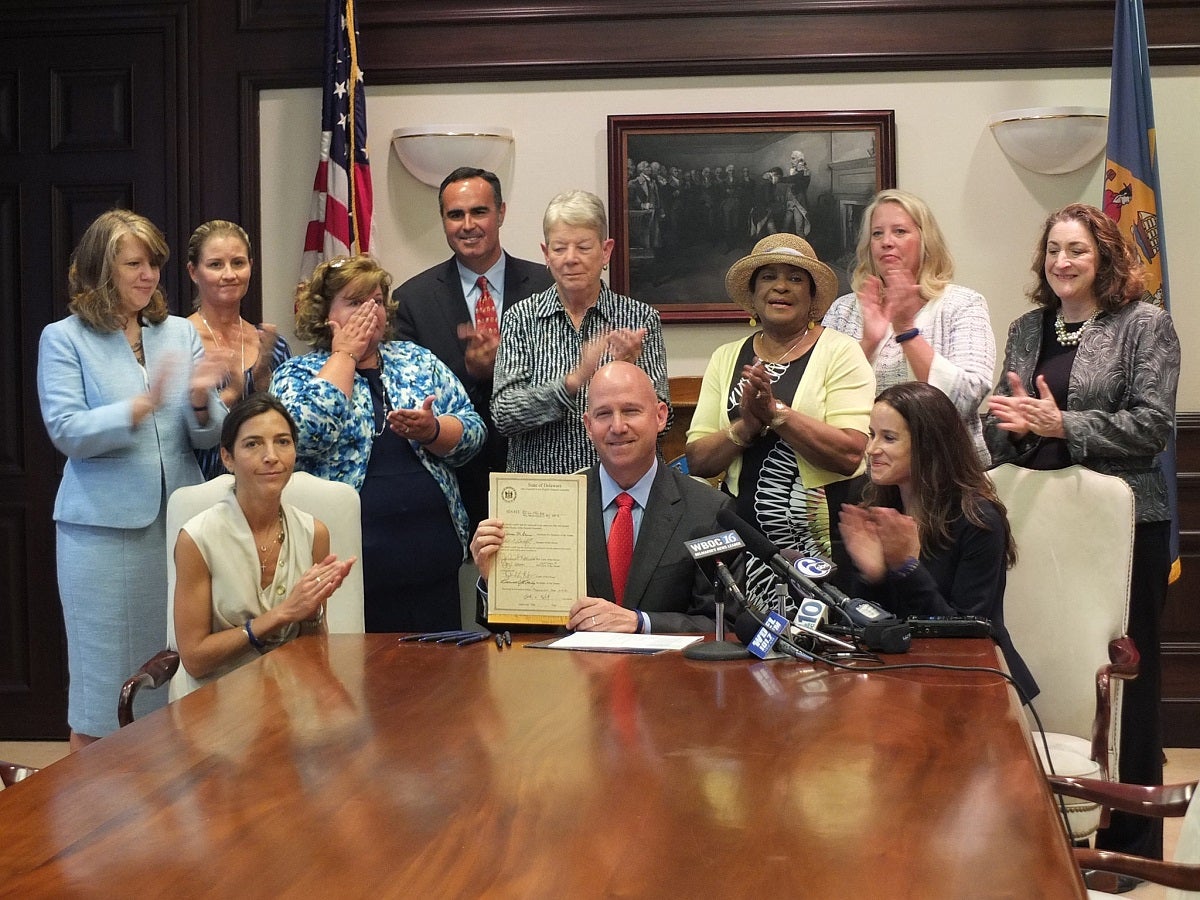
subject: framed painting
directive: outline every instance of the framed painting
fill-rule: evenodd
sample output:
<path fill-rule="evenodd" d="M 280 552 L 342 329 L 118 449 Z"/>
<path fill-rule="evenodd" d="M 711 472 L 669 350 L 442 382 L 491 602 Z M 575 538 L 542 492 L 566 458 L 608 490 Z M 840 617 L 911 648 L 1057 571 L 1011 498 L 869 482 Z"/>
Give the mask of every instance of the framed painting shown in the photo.
<path fill-rule="evenodd" d="M 768 234 L 785 231 L 805 236 L 820 259 L 836 270 L 842 290 L 848 290 L 862 213 L 876 191 L 896 185 L 894 110 L 727 113 L 609 116 L 608 121 L 609 213 L 614 246 L 611 277 L 612 289 L 657 307 L 664 322 L 740 321 L 746 313 L 727 299 L 723 279 L 730 265 Z"/>

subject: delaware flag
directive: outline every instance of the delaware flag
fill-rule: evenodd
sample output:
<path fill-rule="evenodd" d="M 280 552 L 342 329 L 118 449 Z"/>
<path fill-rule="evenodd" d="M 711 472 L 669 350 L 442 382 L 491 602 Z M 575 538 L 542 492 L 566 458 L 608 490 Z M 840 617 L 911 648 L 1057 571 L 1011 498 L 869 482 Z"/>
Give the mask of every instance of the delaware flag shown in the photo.
<path fill-rule="evenodd" d="M 368 253 L 374 244 L 372 215 L 373 193 L 366 144 L 367 136 L 366 99 L 358 53 L 358 36 L 354 0 L 327 0 L 320 160 L 315 178 L 311 217 L 306 231 L 301 276 L 305 280 L 320 261 L 337 256 Z"/>
<path fill-rule="evenodd" d="M 1165 233 L 1161 208 L 1154 119 L 1144 13 L 1142 0 L 1117 0 L 1113 47 L 1108 136 L 1103 209 L 1137 248 L 1146 272 L 1146 294 L 1142 298 L 1170 311 Z M 1175 444 L 1173 435 L 1160 459 L 1167 481 L 1173 524 L 1171 535 L 1172 566 L 1171 581 L 1176 581 L 1180 570 Z"/>

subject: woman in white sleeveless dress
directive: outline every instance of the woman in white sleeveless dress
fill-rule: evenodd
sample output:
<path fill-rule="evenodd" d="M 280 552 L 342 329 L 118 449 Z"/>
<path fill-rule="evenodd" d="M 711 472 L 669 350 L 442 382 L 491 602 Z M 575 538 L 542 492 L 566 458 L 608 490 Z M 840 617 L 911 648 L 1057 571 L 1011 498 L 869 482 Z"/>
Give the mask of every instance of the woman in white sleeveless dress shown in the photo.
<path fill-rule="evenodd" d="M 342 562 L 329 552 L 329 532 L 324 524 L 305 512 L 282 502 L 280 496 L 292 473 L 296 454 L 296 425 L 278 399 L 258 393 L 237 404 L 226 418 L 221 439 L 221 458 L 236 480 L 228 496 L 188 521 L 177 538 L 175 553 L 177 575 L 174 602 L 174 638 L 182 663 L 170 691 L 174 699 L 301 634 L 324 632 L 324 605 L 354 564 L 354 558 Z"/>

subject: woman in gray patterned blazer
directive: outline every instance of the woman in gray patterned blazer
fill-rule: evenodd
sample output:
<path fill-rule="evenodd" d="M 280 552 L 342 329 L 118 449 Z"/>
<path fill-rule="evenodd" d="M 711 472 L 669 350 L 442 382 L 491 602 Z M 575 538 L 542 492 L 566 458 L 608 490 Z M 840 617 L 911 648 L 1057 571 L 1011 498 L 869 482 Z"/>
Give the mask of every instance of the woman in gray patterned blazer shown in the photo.
<path fill-rule="evenodd" d="M 1136 512 L 1129 631 L 1142 656 L 1139 677 L 1125 686 L 1119 775 L 1122 782 L 1159 784 L 1162 777 L 1160 702 L 1159 623 L 1170 571 L 1170 519 L 1165 481 L 1158 459 L 1173 429 L 1181 349 L 1170 317 L 1144 290 L 1144 271 L 1137 250 L 1103 212 L 1086 204 L 1071 204 L 1048 217 L 1032 265 L 1038 279 L 1029 297 L 1039 308 L 1020 316 L 1009 328 L 1003 376 L 991 400 L 985 428 L 994 463 L 1015 462 L 1034 469 L 1054 469 L 1076 464 L 1123 478 L 1133 488 Z M 1162 854 L 1161 821 L 1114 813 L 1111 827 L 1100 833 L 1098 847 L 1160 858 Z"/>

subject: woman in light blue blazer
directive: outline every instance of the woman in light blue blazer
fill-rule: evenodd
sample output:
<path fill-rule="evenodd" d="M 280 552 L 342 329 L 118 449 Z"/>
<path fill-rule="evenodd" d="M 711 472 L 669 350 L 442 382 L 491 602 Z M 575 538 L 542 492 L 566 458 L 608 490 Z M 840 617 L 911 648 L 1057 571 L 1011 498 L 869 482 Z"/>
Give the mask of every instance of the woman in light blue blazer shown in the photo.
<path fill-rule="evenodd" d="M 166 624 L 165 506 L 171 491 L 202 479 L 192 450 L 216 444 L 226 411 L 213 389 L 223 374 L 219 365 L 205 360 L 198 334 L 184 318 L 170 316 L 158 278 L 169 253 L 163 234 L 145 218 L 123 209 L 102 213 L 87 229 L 74 253 L 69 274 L 70 316 L 44 328 L 39 346 L 38 387 L 43 420 L 53 444 L 68 457 L 55 504 L 58 582 L 66 629 L 70 680 L 68 718 L 74 750 L 116 729 L 116 699 L 123 680 L 165 644 Z"/>

